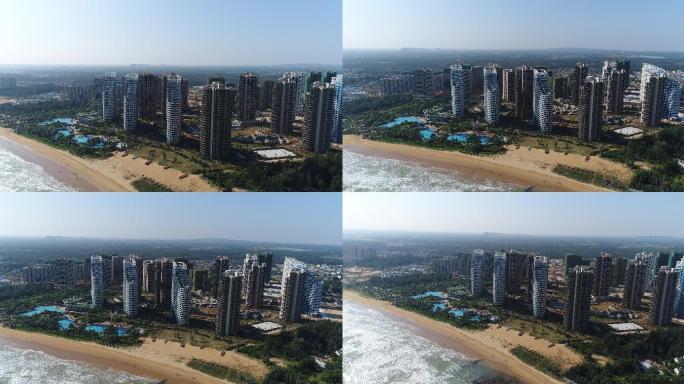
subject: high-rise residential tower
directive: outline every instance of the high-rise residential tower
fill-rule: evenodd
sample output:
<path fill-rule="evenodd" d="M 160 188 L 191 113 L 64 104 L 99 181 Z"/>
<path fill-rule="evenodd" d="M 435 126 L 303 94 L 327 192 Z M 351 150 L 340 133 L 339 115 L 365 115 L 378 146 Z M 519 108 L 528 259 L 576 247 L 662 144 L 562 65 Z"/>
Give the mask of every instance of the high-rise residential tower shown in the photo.
<path fill-rule="evenodd" d="M 503 76 L 502 83 L 502 100 L 509 101 L 515 101 L 515 92 L 514 94 L 515 86 L 515 78 L 513 70 L 509 69 L 504 69 L 502 75 Z"/>
<path fill-rule="evenodd" d="M 343 136 L 343 128 L 342 124 L 343 120 L 343 104 L 344 106 L 343 97 L 343 75 L 336 75 L 331 79 L 331 84 L 335 89 L 335 101 L 333 122 L 331 135 L 333 143 L 342 144 Z"/>
<path fill-rule="evenodd" d="M 451 65 L 450 70 L 451 94 L 452 116 L 460 118 L 464 117 L 465 107 L 465 99 L 466 95 L 464 85 L 464 70 L 462 65 Z"/>
<path fill-rule="evenodd" d="M 620 116 L 623 114 L 624 106 L 624 94 L 628 81 L 628 75 L 624 69 L 619 70 L 615 68 L 610 67 L 603 79 L 605 83 L 606 93 L 606 113 L 609 115 Z"/>
<path fill-rule="evenodd" d="M 259 263 L 258 256 L 255 254 L 247 254 L 245 258 L 243 269 L 244 279 L 244 284 L 243 289 L 245 293 L 245 306 L 255 309 L 260 309 L 263 303 L 264 287 L 265 283 L 264 279 L 266 267 L 265 264 Z"/>
<path fill-rule="evenodd" d="M 106 74 L 102 82 L 102 100 L 103 120 L 110 122 L 116 119 L 117 115 L 117 84 L 116 73 L 112 72 Z"/>
<path fill-rule="evenodd" d="M 273 89 L 272 108 L 271 106 L 272 114 L 271 126 L 275 134 L 283 135 L 290 134 L 292 130 L 295 119 L 296 111 L 297 85 L 296 80 L 289 78 L 281 78 L 275 85 Z"/>
<path fill-rule="evenodd" d="M 102 306 L 104 301 L 104 290 L 103 267 L 103 260 L 101 256 L 96 255 L 91 257 L 91 306 L 94 308 L 98 308 Z"/>
<path fill-rule="evenodd" d="M 201 126 L 200 150 L 204 158 L 214 160 L 225 160 L 230 156 L 231 140 L 232 117 L 236 93 L 234 89 L 229 88 L 219 82 L 215 82 L 203 87 L 202 93 Z"/>
<path fill-rule="evenodd" d="M 515 69 L 514 78 L 514 100 L 515 104 L 514 109 L 514 114 L 517 119 L 531 119 L 533 115 L 533 86 L 534 74 L 532 69 L 526 65 Z"/>
<path fill-rule="evenodd" d="M 506 281 L 507 255 L 502 252 L 497 252 L 494 254 L 493 267 L 493 304 L 500 307 L 503 306 L 506 296 Z"/>
<path fill-rule="evenodd" d="M 546 257 L 542 256 L 535 256 L 533 264 L 532 283 L 532 293 L 533 313 L 534 317 L 543 318 L 546 312 L 548 276 L 548 263 Z"/>
<path fill-rule="evenodd" d="M 303 130 L 302 144 L 304 149 L 310 152 L 317 153 L 326 153 L 330 149 L 331 135 L 334 120 L 336 93 L 335 87 L 327 84 L 317 82 L 312 85 L 311 91 L 307 100 L 305 123 Z"/>
<path fill-rule="evenodd" d="M 191 286 L 189 277 L 187 264 L 182 262 L 173 262 L 171 289 L 171 307 L 176 320 L 179 325 L 185 325 L 189 324 L 190 318 L 191 292 Z"/>
<path fill-rule="evenodd" d="M 229 270 L 230 259 L 226 256 L 217 256 L 214 261 L 210 268 L 210 277 L 212 289 L 213 296 L 217 297 L 218 293 L 219 283 L 223 276 L 225 271 Z"/>
<path fill-rule="evenodd" d="M 258 87 L 258 79 L 256 75 L 252 73 L 244 73 L 240 75 L 237 98 L 238 104 L 237 113 L 239 121 L 254 121 L 256 118 L 257 105 Z"/>
<path fill-rule="evenodd" d="M 494 126 L 498 125 L 500 120 L 501 91 L 499 87 L 499 82 L 496 67 L 486 67 L 484 70 L 484 105 L 485 119 L 488 124 Z"/>
<path fill-rule="evenodd" d="M 596 297 L 608 297 L 612 280 L 613 266 L 613 257 L 606 253 L 603 253 L 596 258 L 594 269 L 594 277 L 593 290 L 592 294 Z"/>
<path fill-rule="evenodd" d="M 157 76 L 151 73 L 143 73 L 139 75 L 138 88 L 138 106 L 139 116 L 149 119 L 154 118 L 160 106 L 161 98 L 160 100 L 161 88 L 161 79 Z"/>
<path fill-rule="evenodd" d="M 513 295 L 519 295 L 521 292 L 521 287 L 527 264 L 527 254 L 512 250 L 506 252 L 506 293 Z"/>
<path fill-rule="evenodd" d="M 659 326 L 670 326 L 674 311 L 674 307 L 679 276 L 679 272 L 667 266 L 659 268 L 655 277 L 650 312 L 650 320 L 652 325 Z"/>
<path fill-rule="evenodd" d="M 481 296 L 483 289 L 484 258 L 484 250 L 480 249 L 477 249 L 472 252 L 471 258 L 470 277 L 471 288 L 470 292 L 472 296 L 477 297 Z"/>
<path fill-rule="evenodd" d="M 215 331 L 217 335 L 224 336 L 234 336 L 238 334 L 239 326 L 242 285 L 243 277 L 241 273 L 236 271 L 224 271 L 221 276 L 218 282 L 218 308 Z"/>
<path fill-rule="evenodd" d="M 294 85 L 294 89 L 292 94 L 293 100 L 294 115 L 301 115 L 304 113 L 305 101 L 305 78 L 303 74 L 298 72 L 289 72 L 284 74 L 283 78 L 290 80 Z"/>
<path fill-rule="evenodd" d="M 549 73 L 543 69 L 535 69 L 533 77 L 534 84 L 533 89 L 533 114 L 534 120 L 540 132 L 545 133 L 550 133 L 552 128 L 553 118 L 553 95 L 551 90 Z"/>
<path fill-rule="evenodd" d="M 302 309 L 302 314 L 318 315 L 320 310 L 320 306 L 322 299 L 322 294 L 323 282 L 314 272 L 309 270 L 310 271 L 306 271 L 306 275 L 304 283 L 304 297 Z"/>
<path fill-rule="evenodd" d="M 138 284 L 139 284 L 136 260 L 133 258 L 128 257 L 123 259 L 123 305 L 125 314 L 130 317 L 135 317 L 138 315 L 139 307 L 139 289 Z"/>
<path fill-rule="evenodd" d="M 593 141 L 599 138 L 602 132 L 603 116 L 603 106 L 605 83 L 597 77 L 591 76 L 587 76 L 580 89 L 579 110 L 579 139 L 587 141 Z"/>
<path fill-rule="evenodd" d="M 269 252 L 261 251 L 258 254 L 258 259 L 259 263 L 265 264 L 266 268 L 264 278 L 264 280 L 267 284 L 271 279 L 272 275 L 273 259 L 273 253 Z"/>
<path fill-rule="evenodd" d="M 172 145 L 180 143 L 182 120 L 182 93 L 181 86 L 182 78 L 177 75 L 168 75 L 166 78 L 165 113 L 166 119 L 166 143 Z"/>
<path fill-rule="evenodd" d="M 571 102 L 575 105 L 579 105 L 580 94 L 580 90 L 585 79 L 588 75 L 588 66 L 583 63 L 577 63 L 570 77 L 570 90 Z"/>
<path fill-rule="evenodd" d="M 640 90 L 641 110 L 641 121 L 648 126 L 658 126 L 661 119 L 666 115 L 665 98 L 665 91 L 667 79 L 665 70 L 653 65 L 645 63 L 642 68 L 641 86 Z"/>
<path fill-rule="evenodd" d="M 675 318 L 684 319 L 684 260 L 679 259 L 681 260 L 677 261 L 674 269 L 678 274 L 678 281 L 676 286 L 676 290 L 674 302 L 674 307 L 673 314 Z"/>
<path fill-rule="evenodd" d="M 124 77 L 123 88 L 124 86 L 123 95 L 123 123 L 124 131 L 130 132 L 136 129 L 138 118 L 138 102 L 139 79 L 138 74 L 129 74 Z"/>
<path fill-rule="evenodd" d="M 286 322 L 298 322 L 301 318 L 304 305 L 306 272 L 304 269 L 295 266 L 287 271 L 284 270 L 282 289 L 282 295 L 280 311 L 280 319 Z"/>
<path fill-rule="evenodd" d="M 589 267 L 583 266 L 577 266 L 572 269 L 567 278 L 564 315 L 563 323 L 566 329 L 570 331 L 583 331 L 587 330 L 589 324 L 591 295 L 593 288 L 593 281 L 594 279 L 593 272 Z"/>

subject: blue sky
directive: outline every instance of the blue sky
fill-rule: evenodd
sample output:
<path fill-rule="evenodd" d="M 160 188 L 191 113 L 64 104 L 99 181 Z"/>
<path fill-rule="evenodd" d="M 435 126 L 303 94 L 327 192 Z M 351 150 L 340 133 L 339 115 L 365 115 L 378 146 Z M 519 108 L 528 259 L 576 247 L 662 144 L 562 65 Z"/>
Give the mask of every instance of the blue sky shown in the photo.
<path fill-rule="evenodd" d="M 493 232 L 515 234 L 548 235 L 632 236 L 649 235 L 684 237 L 684 194 L 677 193 L 376 193 L 344 193 L 344 230 L 360 229 L 439 232 L 474 233 Z"/>
<path fill-rule="evenodd" d="M 338 245 L 342 239 L 341 193 L 249 193 L 231 194 L 209 193 L 158 193 L 146 194 L 110 193 L 5 193 L 0 201 L 0 236 L 43 236 L 47 235 L 139 239 L 181 239 L 214 238 L 271 242 Z"/>
<path fill-rule="evenodd" d="M 0 64 L 59 64 L 112 65 L 144 64 L 159 65 L 259 65 L 304 63 L 340 65 L 342 37 L 341 0 L 152 0 L 119 0 L 115 1 L 85 0 L 0 0 Z"/>
<path fill-rule="evenodd" d="M 595 48 L 630 50 L 684 51 L 684 42 L 681 31 L 681 26 L 684 15 L 684 0 L 490 0 L 484 1 L 458 0 L 344 0 L 344 49 L 363 48 L 371 49 L 426 48 L 478 49 Z"/>

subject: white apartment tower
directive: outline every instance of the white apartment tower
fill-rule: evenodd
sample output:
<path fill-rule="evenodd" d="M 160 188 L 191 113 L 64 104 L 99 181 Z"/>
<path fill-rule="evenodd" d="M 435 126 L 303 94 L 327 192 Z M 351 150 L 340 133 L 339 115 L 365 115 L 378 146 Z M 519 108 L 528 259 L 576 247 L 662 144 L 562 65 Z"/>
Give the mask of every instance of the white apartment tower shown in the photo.
<path fill-rule="evenodd" d="M 471 261 L 470 275 L 471 291 L 471 295 L 475 297 L 479 297 L 482 293 L 483 289 L 484 257 L 484 251 L 481 249 L 477 249 L 472 252 Z"/>
<path fill-rule="evenodd" d="M 139 296 L 138 283 L 139 285 L 136 261 L 134 258 L 128 257 L 123 260 L 123 299 L 124 311 L 128 317 L 135 317 L 138 315 L 139 305 L 138 300 Z"/>
<path fill-rule="evenodd" d="M 499 83 L 496 68 L 494 67 L 486 67 L 484 70 L 484 105 L 485 119 L 488 124 L 494 126 L 498 125 L 500 120 L 501 91 L 499 88 Z"/>
<path fill-rule="evenodd" d="M 177 322 L 180 325 L 188 325 L 190 318 L 191 288 L 188 272 L 188 268 L 186 264 L 182 262 L 173 262 L 172 269 L 171 305 Z"/>
<path fill-rule="evenodd" d="M 166 104 L 164 107 L 166 112 L 166 143 L 172 145 L 178 144 L 180 140 L 182 120 L 182 77 L 177 75 L 168 75 L 167 77 L 166 98 L 165 96 Z"/>
<path fill-rule="evenodd" d="M 106 73 L 102 83 L 102 100 L 103 120 L 108 121 L 112 121 L 116 119 L 117 99 L 117 81 L 115 72 L 109 72 L 111 73 Z"/>
<path fill-rule="evenodd" d="M 91 290 L 92 308 L 97 308 L 102 306 L 104 301 L 104 289 L 103 266 L 103 261 L 102 257 L 97 255 L 91 257 Z"/>
<path fill-rule="evenodd" d="M 533 262 L 533 282 L 532 289 L 533 311 L 534 317 L 541 318 L 545 316 L 546 310 L 547 295 L 548 275 L 548 265 L 547 258 L 543 256 L 535 256 Z"/>
<path fill-rule="evenodd" d="M 123 86 L 123 123 L 124 131 L 129 132 L 135 130 L 137 126 L 138 116 L 138 90 L 139 78 L 138 74 L 129 74 L 125 76 Z"/>
<path fill-rule="evenodd" d="M 549 76 L 547 71 L 543 69 L 535 69 L 533 73 L 533 115 L 534 121 L 538 127 L 539 131 L 543 133 L 547 133 L 551 132 L 552 124 L 553 100 L 553 96 L 550 84 Z"/>
<path fill-rule="evenodd" d="M 506 254 L 502 252 L 496 252 L 494 256 L 493 275 L 493 304 L 496 306 L 503 306 L 506 295 L 506 289 L 505 285 L 506 279 Z"/>
<path fill-rule="evenodd" d="M 451 65 L 450 69 L 451 83 L 451 91 L 452 113 L 454 117 L 462 118 L 464 116 L 465 106 L 465 97 L 466 95 L 464 85 L 464 71 L 462 65 Z"/>

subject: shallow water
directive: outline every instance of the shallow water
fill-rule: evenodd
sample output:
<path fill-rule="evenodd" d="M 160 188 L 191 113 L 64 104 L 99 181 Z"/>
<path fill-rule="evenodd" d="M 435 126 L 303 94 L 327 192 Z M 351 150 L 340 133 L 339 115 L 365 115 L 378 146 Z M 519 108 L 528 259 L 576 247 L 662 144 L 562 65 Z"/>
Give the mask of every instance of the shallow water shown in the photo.
<path fill-rule="evenodd" d="M 74 191 L 74 189 L 60 182 L 49 174 L 39 165 L 25 161 L 7 149 L 10 144 L 5 138 L 0 138 L 0 192 L 63 192 Z"/>
<path fill-rule="evenodd" d="M 421 384 L 425 383 L 444 384 L 468 384 L 499 376 L 495 372 L 465 354 L 444 348 L 416 334 L 410 326 L 396 321 L 369 307 L 350 301 L 344 301 L 344 337 L 343 376 L 345 384 Z"/>
<path fill-rule="evenodd" d="M 343 179 L 344 191 L 357 192 L 452 192 L 466 191 L 485 192 L 520 190 L 520 186 L 489 180 L 473 180 L 467 178 L 455 171 L 432 167 L 426 167 L 419 163 L 415 162 L 364 155 L 349 151 L 344 151 L 343 158 Z"/>

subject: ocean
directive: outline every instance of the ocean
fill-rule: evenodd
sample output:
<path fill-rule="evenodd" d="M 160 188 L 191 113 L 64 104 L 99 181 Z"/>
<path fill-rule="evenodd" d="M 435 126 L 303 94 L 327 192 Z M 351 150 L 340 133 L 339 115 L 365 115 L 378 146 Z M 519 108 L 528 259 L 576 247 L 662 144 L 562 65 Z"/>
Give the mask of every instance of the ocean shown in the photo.
<path fill-rule="evenodd" d="M 29 383 L 52 384 L 151 384 L 157 381 L 134 376 L 124 372 L 103 369 L 80 362 L 59 359 L 42 352 L 19 348 L 10 344 L 4 344 L 0 339 L 0 384 L 25 384 Z"/>
<path fill-rule="evenodd" d="M 344 322 L 343 335 L 344 339 L 343 374 L 343 384 L 468 384 L 499 377 L 497 373 L 464 354 L 447 349 L 415 334 L 409 325 L 398 322 L 369 307 L 350 301 L 345 301 L 343 310 Z"/>
<path fill-rule="evenodd" d="M 352 192 L 488 192 L 521 190 L 520 186 L 494 181 L 479 181 L 466 178 L 455 171 L 444 169 L 424 166 L 419 163 L 415 162 L 364 155 L 349 151 L 344 151 L 343 158 L 343 190 Z"/>
<path fill-rule="evenodd" d="M 49 174 L 39 165 L 26 161 L 12 152 L 8 149 L 11 144 L 7 139 L 0 137 L 0 192 L 65 192 L 74 191 L 74 189 L 60 182 Z"/>

